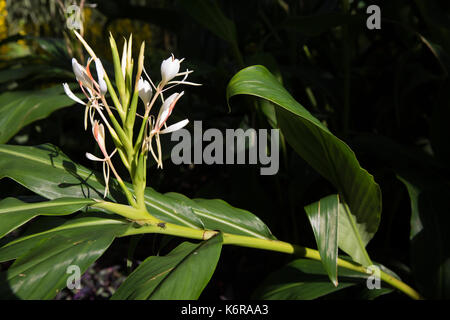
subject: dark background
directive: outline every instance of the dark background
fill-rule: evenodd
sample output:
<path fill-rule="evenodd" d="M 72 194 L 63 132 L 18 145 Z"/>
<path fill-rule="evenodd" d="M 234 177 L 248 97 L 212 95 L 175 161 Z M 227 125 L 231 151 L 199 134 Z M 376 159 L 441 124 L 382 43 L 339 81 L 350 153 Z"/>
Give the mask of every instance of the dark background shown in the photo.
<path fill-rule="evenodd" d="M 439 293 L 427 280 L 435 270 L 421 268 L 420 264 L 432 259 L 436 245 L 449 248 L 437 234 L 449 225 L 430 226 L 432 236 L 423 251 L 414 247 L 414 239 L 410 239 L 411 205 L 406 188 L 397 178 L 397 174 L 424 174 L 439 189 L 438 181 L 448 187 L 450 90 L 448 78 L 450 43 L 449 2 L 420 0 L 350 1 L 350 17 L 342 4 L 347 1 L 319 0 L 302 1 L 276 0 L 217 1 L 218 13 L 200 10 L 199 1 L 96 1 L 97 7 L 85 9 L 84 36 L 107 67 L 111 67 L 107 37 L 110 30 L 118 40 L 133 31 L 135 53 L 142 40 L 146 41 L 146 68 L 155 79 L 159 79 L 159 64 L 172 53 L 186 59 L 181 66 L 196 70 L 189 79 L 204 86 L 184 88 L 186 94 L 177 106 L 174 117 L 203 121 L 203 128 L 270 128 L 270 123 L 258 104 L 249 98 L 233 97 L 229 113 L 225 95 L 226 87 L 232 76 L 246 65 L 263 64 L 282 81 L 287 90 L 316 117 L 327 124 L 331 132 L 349 144 L 363 167 L 373 174 L 382 191 L 383 207 L 380 227 L 367 249 L 373 260 L 382 263 L 400 275 L 404 281 L 428 293 L 428 297 L 448 297 L 448 287 Z M 148 184 L 160 192 L 180 192 L 189 197 L 220 198 L 237 207 L 247 209 L 262 219 L 278 239 L 316 248 L 313 234 L 303 207 L 336 191 L 288 146 L 280 152 L 280 170 L 276 176 L 260 176 L 259 165 L 173 165 L 168 159 L 162 171 L 150 166 Z M 11 47 L 11 37 L 3 42 L 1 70 L 9 70 L 15 58 L 8 57 L 12 52 L 27 49 L 35 55 L 24 63 L 59 66 L 70 75 L 33 73 L 13 83 L 1 80 L 0 91 L 35 89 L 71 80 L 71 55 L 81 58 L 79 47 L 57 54 L 41 47 L 35 37 L 60 39 L 61 43 L 70 39 L 57 5 L 53 13 L 48 9 L 55 1 L 34 1 L 29 7 L 20 1 L 8 1 L 7 36 L 18 35 L 19 43 Z M 243 248 L 225 246 L 213 279 L 203 293 L 200 299 L 249 298 L 263 278 L 292 259 L 286 255 Z M 59 111 L 22 129 L 9 143 L 31 145 L 49 142 L 58 146 L 73 160 L 91 168 L 96 168 L 83 155 L 95 147 L 90 132 L 83 129 L 84 110 L 77 105 Z M 125 265 L 129 238 L 117 240 L 93 268 L 98 272 L 89 279 L 92 288 L 75 298 L 107 298 L 109 293 L 98 294 L 99 287 L 115 287 L 126 272 Z M 151 254 L 165 253 L 180 241 L 153 235 L 140 239 L 133 261 L 141 261 Z M 366 28 L 366 7 L 371 4 L 380 5 L 382 18 L 380 31 Z M 28 191 L 7 179 L 0 182 L 0 197 L 31 195 Z M 234 44 L 216 29 L 216 23 L 222 19 L 219 13 L 236 29 Z M 350 288 L 325 298 L 356 298 L 357 288 Z M 436 203 L 435 209 L 428 212 L 445 215 L 442 221 L 448 221 L 446 207 Z M 402 294 L 392 293 L 379 299 L 403 299 Z M 58 298 L 73 298 L 74 293 L 66 292 Z M 436 201 L 448 202 L 444 193 Z"/>

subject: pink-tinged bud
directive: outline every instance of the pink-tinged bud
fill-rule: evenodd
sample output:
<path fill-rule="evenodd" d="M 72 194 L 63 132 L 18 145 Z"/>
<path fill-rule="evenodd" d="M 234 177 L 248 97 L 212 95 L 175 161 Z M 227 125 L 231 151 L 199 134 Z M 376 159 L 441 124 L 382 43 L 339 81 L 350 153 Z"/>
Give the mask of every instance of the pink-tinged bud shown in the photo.
<path fill-rule="evenodd" d="M 180 62 L 182 62 L 178 59 L 175 59 L 173 55 L 172 56 L 162 62 L 161 67 L 162 84 L 163 86 L 177 75 L 180 69 Z"/>
<path fill-rule="evenodd" d="M 75 58 L 73 58 L 72 61 L 72 67 L 77 80 L 87 87 L 92 88 L 93 83 L 88 74 L 87 73 L 85 68 L 79 64 Z"/>
<path fill-rule="evenodd" d="M 105 138 L 105 133 L 103 124 L 99 124 L 97 120 L 95 120 L 93 125 L 92 132 L 93 130 L 93 135 L 98 144 L 100 149 L 106 158 L 108 156 L 106 151 Z"/>
<path fill-rule="evenodd" d="M 150 100 L 152 97 L 153 91 L 152 93 L 152 88 L 150 84 L 147 80 L 145 80 L 142 78 L 140 78 L 138 82 L 138 88 L 139 96 L 144 103 L 145 106 L 147 106 L 150 101 Z"/>

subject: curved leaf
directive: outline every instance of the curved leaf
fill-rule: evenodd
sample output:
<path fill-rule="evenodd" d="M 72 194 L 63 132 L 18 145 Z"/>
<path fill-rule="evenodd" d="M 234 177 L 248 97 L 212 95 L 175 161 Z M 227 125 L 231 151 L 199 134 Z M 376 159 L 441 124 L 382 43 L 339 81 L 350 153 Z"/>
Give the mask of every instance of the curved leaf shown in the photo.
<path fill-rule="evenodd" d="M 321 262 L 307 259 L 297 259 L 271 274 L 253 294 L 253 298 L 258 299 L 283 300 L 309 300 L 318 298 L 346 288 L 362 284 L 361 293 L 360 298 L 374 299 L 378 296 L 392 292 L 392 288 L 382 287 L 379 289 L 369 290 L 366 286 L 366 275 L 339 267 L 340 281 L 337 287 L 330 282 Z"/>
<path fill-rule="evenodd" d="M 166 256 L 153 256 L 148 258 L 129 276 L 112 297 L 112 299 L 134 299 L 141 300 L 145 299 L 160 300 L 168 299 L 179 300 L 197 299 L 209 281 L 216 267 L 221 251 L 223 239 L 221 233 L 210 239 L 197 244 L 186 242 L 182 243 Z"/>
<path fill-rule="evenodd" d="M 47 89 L 31 91 L 19 91 L 7 92 L 0 95 L 0 143 L 5 143 L 18 132 L 22 128 L 35 121 L 46 117 L 56 110 L 73 105 L 73 101 L 65 95 L 63 88 L 59 85 Z"/>
<path fill-rule="evenodd" d="M 271 101 L 278 107 L 276 111 L 278 123 L 288 142 L 299 155 L 311 166 L 334 185 L 339 192 L 341 200 L 347 203 L 350 208 L 350 218 L 363 244 L 367 244 L 377 231 L 380 220 L 381 210 L 381 190 L 370 174 L 360 166 L 353 151 L 341 140 L 332 134 L 319 120 L 314 117 L 290 95 L 272 74 L 264 66 L 256 65 L 244 69 L 237 73 L 230 81 L 227 88 L 227 99 L 237 95 L 253 95 Z M 366 265 L 370 262 L 355 255 L 352 243 L 344 243 L 339 247 L 353 257 L 356 261 Z"/>
<path fill-rule="evenodd" d="M 73 197 L 97 199 L 103 199 L 103 193 L 104 187 L 103 176 L 71 161 L 60 149 L 49 144 L 34 147 L 6 145 L 0 145 L 0 178 L 9 177 L 34 192 L 46 198 L 51 199 L 63 197 Z M 168 222 L 194 227 L 202 228 L 201 222 L 194 214 L 187 211 L 176 211 L 177 203 L 173 201 L 169 201 L 164 196 L 149 189 L 146 193 L 146 201 L 152 214 Z M 117 202 L 125 202 L 125 198 L 114 179 L 110 180 L 110 197 Z M 132 191 L 132 185 L 127 185 Z"/>
<path fill-rule="evenodd" d="M 82 217 L 69 220 L 55 217 L 45 217 L 32 224 L 25 234 L 18 238 L 6 244 L 0 248 L 0 262 L 16 259 L 22 256 L 43 240 L 56 236 L 76 237 L 80 234 L 92 232 L 107 233 L 112 232 L 116 235 L 119 236 L 133 224 L 121 219 L 117 219 L 96 217 Z"/>
<path fill-rule="evenodd" d="M 304 208 L 312 226 L 316 241 L 323 265 L 330 279 L 336 287 L 338 285 L 337 274 L 338 233 L 339 201 L 338 195 L 330 195 L 315 203 L 309 205 Z"/>
<path fill-rule="evenodd" d="M 35 203 L 26 203 L 14 198 L 7 198 L 0 201 L 0 238 L 38 215 L 67 215 L 82 209 L 86 206 L 93 203 L 93 201 L 89 199 L 69 198 L 60 198 L 55 200 Z"/>
<path fill-rule="evenodd" d="M 5 298 L 36 299 L 51 299 L 66 285 L 71 275 L 69 266 L 79 267 L 80 274 L 84 273 L 89 266 L 104 253 L 119 232 L 129 227 L 130 224 L 122 221 L 89 217 L 89 218 L 72 219 L 52 229 L 22 237 L 0 248 L 0 262 L 9 254 L 9 258 L 18 258 L 8 270 L 0 274 L 0 297 Z"/>
<path fill-rule="evenodd" d="M 73 162 L 56 147 L 49 144 L 34 147 L 6 145 L 0 145 L 0 178 L 9 177 L 34 192 L 48 199 L 54 199 L 62 197 L 73 197 L 97 199 L 101 199 L 104 189 L 102 176 L 84 167 Z M 274 238 L 267 226 L 256 216 L 247 211 L 235 208 L 225 202 L 218 200 L 190 199 L 180 194 L 173 193 L 161 194 L 151 188 L 146 188 L 145 195 L 145 202 L 150 213 L 163 221 L 195 228 L 204 228 L 218 230 L 225 232 L 262 238 Z M 111 178 L 110 186 L 111 198 L 118 202 L 125 202 L 125 197 Z M 127 184 L 131 191 L 131 185 Z"/>

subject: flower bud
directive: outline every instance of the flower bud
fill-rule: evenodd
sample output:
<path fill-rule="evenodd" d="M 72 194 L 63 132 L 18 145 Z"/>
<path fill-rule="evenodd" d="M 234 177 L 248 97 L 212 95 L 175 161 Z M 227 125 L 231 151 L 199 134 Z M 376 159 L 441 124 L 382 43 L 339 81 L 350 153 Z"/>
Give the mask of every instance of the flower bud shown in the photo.
<path fill-rule="evenodd" d="M 100 59 L 97 58 L 93 61 L 95 61 L 96 69 L 98 77 L 98 82 L 100 89 L 101 95 L 103 95 L 105 94 L 107 90 L 107 86 L 105 81 L 104 78 L 104 70 L 101 62 Z"/>
<path fill-rule="evenodd" d="M 77 80 L 78 81 L 82 83 L 83 85 L 91 88 L 92 86 L 92 81 L 88 75 L 85 68 L 79 64 L 75 58 L 73 58 L 72 61 L 72 67 Z"/>
<path fill-rule="evenodd" d="M 163 86 L 177 75 L 179 71 L 180 67 L 180 61 L 179 59 L 175 59 L 173 55 L 172 56 L 162 62 L 161 67 L 162 84 Z"/>
<path fill-rule="evenodd" d="M 139 96 L 144 103 L 145 106 L 147 106 L 150 101 L 150 100 L 152 97 L 153 91 L 152 93 L 152 88 L 150 84 L 147 80 L 145 80 L 142 78 L 140 78 L 138 82 L 138 88 Z"/>
<path fill-rule="evenodd" d="M 155 128 L 158 132 L 167 120 L 171 113 L 176 103 L 181 97 L 184 93 L 185 92 L 180 92 L 182 93 L 175 93 L 170 96 L 164 101 L 163 105 L 162 105 L 157 118 Z"/>

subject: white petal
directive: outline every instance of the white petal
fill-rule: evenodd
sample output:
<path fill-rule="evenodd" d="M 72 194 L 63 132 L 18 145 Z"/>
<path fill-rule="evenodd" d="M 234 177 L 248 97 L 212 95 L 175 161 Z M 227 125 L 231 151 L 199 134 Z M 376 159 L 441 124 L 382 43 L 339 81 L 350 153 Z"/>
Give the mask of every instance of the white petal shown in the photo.
<path fill-rule="evenodd" d="M 104 73 L 105 75 L 104 69 L 100 60 L 100 59 L 97 58 L 93 61 L 95 61 L 96 69 L 98 77 L 98 81 L 100 88 L 101 94 L 103 95 L 105 94 L 107 90 L 107 86 L 105 81 L 104 78 Z"/>
<path fill-rule="evenodd" d="M 127 43 L 126 39 L 125 39 L 122 56 L 121 65 L 123 77 L 125 79 L 126 68 L 127 54 Z"/>
<path fill-rule="evenodd" d="M 189 122 L 189 121 L 190 120 L 186 119 L 171 125 L 164 129 L 160 131 L 160 134 L 165 134 L 176 131 L 186 126 Z"/>
<path fill-rule="evenodd" d="M 86 152 L 86 156 L 89 160 L 96 161 L 104 161 L 106 160 L 97 157 L 90 153 Z"/>
<path fill-rule="evenodd" d="M 65 92 L 67 96 L 76 102 L 82 104 L 82 105 L 86 105 L 86 103 L 82 101 L 82 100 L 75 96 L 73 92 L 70 89 L 68 84 L 67 83 L 63 83 L 63 87 Z"/>
<path fill-rule="evenodd" d="M 162 83 L 165 84 L 172 79 L 178 74 L 180 67 L 180 60 L 176 59 L 172 56 L 162 62 L 161 67 L 161 69 Z"/>

